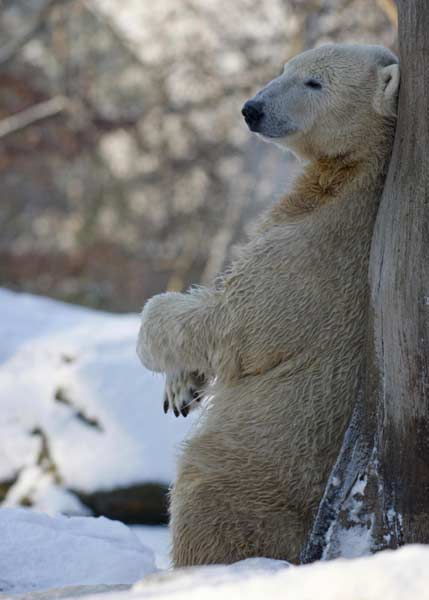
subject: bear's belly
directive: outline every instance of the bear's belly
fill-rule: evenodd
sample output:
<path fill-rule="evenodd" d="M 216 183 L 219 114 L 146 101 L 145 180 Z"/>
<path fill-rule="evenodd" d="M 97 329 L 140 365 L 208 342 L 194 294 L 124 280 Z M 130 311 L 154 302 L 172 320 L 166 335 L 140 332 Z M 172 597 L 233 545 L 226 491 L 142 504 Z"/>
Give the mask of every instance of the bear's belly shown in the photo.
<path fill-rule="evenodd" d="M 343 354 L 328 362 L 321 356 L 318 360 L 298 361 L 279 365 L 261 376 L 247 376 L 230 385 L 220 383 L 216 386 L 198 435 L 188 441 L 189 447 L 185 455 L 196 457 L 202 471 L 212 469 L 222 463 L 222 471 L 255 484 L 264 480 L 264 473 L 276 487 L 290 486 L 293 481 L 294 493 L 307 502 L 309 494 L 318 496 L 338 455 L 344 434 L 350 419 L 356 390 L 359 361 L 355 352 L 348 356 Z"/>

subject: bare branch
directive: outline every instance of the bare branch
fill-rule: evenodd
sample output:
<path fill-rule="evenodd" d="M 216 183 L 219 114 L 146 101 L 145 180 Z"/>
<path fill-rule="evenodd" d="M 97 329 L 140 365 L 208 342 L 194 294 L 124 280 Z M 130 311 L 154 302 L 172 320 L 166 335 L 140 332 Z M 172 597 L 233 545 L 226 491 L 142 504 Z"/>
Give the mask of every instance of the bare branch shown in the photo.
<path fill-rule="evenodd" d="M 398 23 L 398 18 L 397 9 L 394 0 L 376 0 L 382 10 L 384 11 L 391 22 L 393 26 L 397 27 Z"/>
<path fill-rule="evenodd" d="M 62 96 L 57 96 L 49 100 L 37 104 L 16 114 L 4 119 L 0 123 L 0 139 L 4 138 L 9 135 L 32 125 L 37 122 L 53 117 L 66 110 L 70 103 L 68 99 Z"/>
<path fill-rule="evenodd" d="M 114 21 L 109 16 L 99 9 L 91 2 L 87 0 L 83 0 L 84 8 L 103 26 L 104 26 L 134 61 L 141 66 L 148 67 L 142 56 L 136 50 L 133 44 L 120 30 Z"/>
<path fill-rule="evenodd" d="M 45 21 L 54 6 L 65 0 L 46 0 L 46 1 L 35 17 L 26 29 L 21 32 L 18 36 L 0 49 L 0 65 L 3 66 L 12 60 L 22 49 L 38 32 L 45 24 Z"/>

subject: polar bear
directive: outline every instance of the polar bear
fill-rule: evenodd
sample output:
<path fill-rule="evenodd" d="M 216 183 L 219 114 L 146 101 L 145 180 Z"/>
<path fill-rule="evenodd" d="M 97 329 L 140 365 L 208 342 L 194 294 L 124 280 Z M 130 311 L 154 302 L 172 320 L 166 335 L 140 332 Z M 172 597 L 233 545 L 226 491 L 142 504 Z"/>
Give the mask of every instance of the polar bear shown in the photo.
<path fill-rule="evenodd" d="M 302 53 L 288 62 L 282 73 L 244 105 L 242 112 L 251 131 L 290 150 L 303 159 L 304 166 L 291 191 L 263 216 L 256 232 L 227 271 L 211 289 L 196 287 L 185 293 L 164 293 L 149 300 L 144 307 L 137 351 L 146 368 L 168 374 L 165 409 L 185 414 L 202 386 L 209 385 L 210 398 L 195 433 L 184 443 L 171 501 L 172 557 L 175 566 L 230 562 L 257 556 L 298 561 L 351 414 L 363 348 L 367 305 L 367 271 L 373 225 L 387 169 L 394 134 L 399 76 L 398 58 L 383 46 L 343 44 L 325 46 Z"/>

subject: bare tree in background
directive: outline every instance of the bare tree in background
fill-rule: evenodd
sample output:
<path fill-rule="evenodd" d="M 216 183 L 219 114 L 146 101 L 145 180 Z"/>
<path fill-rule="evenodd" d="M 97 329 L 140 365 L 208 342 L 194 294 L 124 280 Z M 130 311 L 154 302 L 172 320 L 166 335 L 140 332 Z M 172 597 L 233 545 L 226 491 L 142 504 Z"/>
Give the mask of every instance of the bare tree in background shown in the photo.
<path fill-rule="evenodd" d="M 242 121 L 239 108 L 248 97 L 279 72 L 284 62 L 291 56 L 317 43 L 350 40 L 394 44 L 395 35 L 388 12 L 392 0 L 316 0 L 305 2 L 294 0 L 217 0 L 216 4 L 200 0 L 149 2 L 134 0 L 119 4 L 114 0 L 2 0 L 0 15 L 0 183 L 4 200 L 0 205 L 0 285 L 111 310 L 138 310 L 146 298 L 167 288 L 180 290 L 192 283 L 210 282 L 229 260 L 232 246 L 243 238 L 246 228 L 286 187 L 293 165 L 286 155 L 250 136 Z"/>
<path fill-rule="evenodd" d="M 429 6 L 425 0 L 398 0 L 401 83 L 398 124 L 391 163 L 375 227 L 369 273 L 371 292 L 368 331 L 366 364 L 356 409 L 339 458 L 324 496 L 310 541 L 304 555 L 304 561 L 339 556 L 344 536 L 357 534 L 362 540 L 366 535 L 369 549 L 395 548 L 406 543 L 429 543 L 429 204 L 429 176 L 426 153 L 429 146 Z"/>

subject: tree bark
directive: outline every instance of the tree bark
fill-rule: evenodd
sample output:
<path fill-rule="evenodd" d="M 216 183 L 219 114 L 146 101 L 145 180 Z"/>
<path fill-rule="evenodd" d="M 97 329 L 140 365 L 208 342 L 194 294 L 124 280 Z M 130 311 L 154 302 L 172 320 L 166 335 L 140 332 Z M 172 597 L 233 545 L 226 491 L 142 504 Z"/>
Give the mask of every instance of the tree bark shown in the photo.
<path fill-rule="evenodd" d="M 375 226 L 369 269 L 370 300 L 366 360 L 362 376 L 355 413 L 338 460 L 334 468 L 318 513 L 313 531 L 303 555 L 304 562 L 341 555 L 355 530 L 356 540 L 363 540 L 361 553 L 389 547 L 394 548 L 406 543 L 429 543 L 429 168 L 426 154 L 429 150 L 429 5 L 426 0 L 398 0 L 399 44 L 401 75 L 397 128 L 391 162 Z"/>
<path fill-rule="evenodd" d="M 392 160 L 377 220 L 370 271 L 370 283 L 372 295 L 374 344 L 378 376 L 373 387 L 367 391 L 375 394 L 379 409 L 378 428 L 381 474 L 384 484 L 384 508 L 395 512 L 395 523 L 386 533 L 392 535 L 391 546 L 410 542 L 429 543 L 429 268 L 429 175 L 426 153 L 429 148 L 429 7 L 426 0 L 398 0 L 401 69 L 401 89 L 399 101 L 399 116 Z"/>

